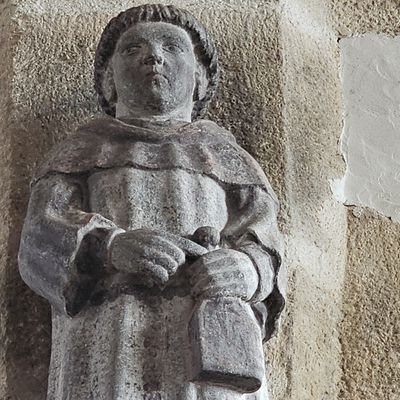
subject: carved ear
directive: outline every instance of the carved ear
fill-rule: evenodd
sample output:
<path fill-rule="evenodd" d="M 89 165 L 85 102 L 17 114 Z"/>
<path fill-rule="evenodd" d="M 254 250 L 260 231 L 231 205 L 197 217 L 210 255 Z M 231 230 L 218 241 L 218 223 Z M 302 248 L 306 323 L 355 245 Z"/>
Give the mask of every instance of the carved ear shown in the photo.
<path fill-rule="evenodd" d="M 114 82 L 114 74 L 112 66 L 112 63 L 110 62 L 107 67 L 102 84 L 103 88 L 103 92 L 106 99 L 109 103 L 111 107 L 115 106 L 117 102 L 117 94 Z"/>
<path fill-rule="evenodd" d="M 197 63 L 195 74 L 195 79 L 196 83 L 194 92 L 193 99 L 196 103 L 196 101 L 204 99 L 207 93 L 208 84 L 207 71 L 205 67 L 202 63 L 198 62 Z"/>

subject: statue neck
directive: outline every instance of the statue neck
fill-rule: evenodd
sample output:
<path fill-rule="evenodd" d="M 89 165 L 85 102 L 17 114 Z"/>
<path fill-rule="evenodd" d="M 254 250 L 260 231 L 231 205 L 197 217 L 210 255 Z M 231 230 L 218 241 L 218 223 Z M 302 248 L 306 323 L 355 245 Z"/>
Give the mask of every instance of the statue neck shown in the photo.
<path fill-rule="evenodd" d="M 158 112 L 154 110 L 146 110 L 142 108 L 137 108 L 127 107 L 119 101 L 116 105 L 116 118 L 123 121 L 136 120 L 143 120 L 156 123 L 173 120 L 177 121 L 186 122 L 192 122 L 192 117 L 191 115 L 193 107 L 193 103 L 172 111 L 163 113 L 162 111 Z"/>
<path fill-rule="evenodd" d="M 116 119 L 127 125 L 136 126 L 147 128 L 152 128 L 161 127 L 169 129 L 170 128 L 176 129 L 191 123 L 183 120 L 169 119 L 163 119 L 147 118 L 139 117 L 141 118 L 125 117 L 118 117 Z"/>

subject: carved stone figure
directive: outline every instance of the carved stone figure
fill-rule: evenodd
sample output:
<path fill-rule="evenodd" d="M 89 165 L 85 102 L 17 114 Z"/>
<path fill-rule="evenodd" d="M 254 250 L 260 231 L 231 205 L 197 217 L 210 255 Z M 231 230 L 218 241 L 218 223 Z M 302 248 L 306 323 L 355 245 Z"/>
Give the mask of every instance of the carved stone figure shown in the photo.
<path fill-rule="evenodd" d="M 171 6 L 145 5 L 127 10 L 110 21 L 103 33 L 96 53 L 95 79 L 101 105 L 108 116 L 94 118 L 53 150 L 33 178 L 31 196 L 22 235 L 19 257 L 20 272 L 26 283 L 51 303 L 53 331 L 48 400 L 222 400 L 267 399 L 262 343 L 271 337 L 283 305 L 281 256 L 282 246 L 276 220 L 278 203 L 265 175 L 252 157 L 237 145 L 232 134 L 209 120 L 200 119 L 214 93 L 218 78 L 217 52 L 206 29 L 187 12 Z"/>

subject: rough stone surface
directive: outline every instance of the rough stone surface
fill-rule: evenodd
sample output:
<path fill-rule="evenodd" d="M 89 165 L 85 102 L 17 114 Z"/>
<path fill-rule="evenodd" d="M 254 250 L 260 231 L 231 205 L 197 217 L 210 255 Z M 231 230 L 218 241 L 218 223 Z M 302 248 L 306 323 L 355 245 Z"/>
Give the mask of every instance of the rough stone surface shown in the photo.
<path fill-rule="evenodd" d="M 343 1 L 331 0 L 327 0 L 326 4 L 329 10 L 330 22 L 332 27 L 336 30 L 338 38 L 349 37 L 369 33 L 381 33 L 393 36 L 398 35 L 400 31 L 400 12 L 399 5 L 397 0 L 367 0 L 360 2 L 356 0 L 347 0 Z"/>
<path fill-rule="evenodd" d="M 345 279 L 345 289 L 343 295 L 343 319 L 340 332 L 342 348 L 342 363 L 343 369 L 341 391 L 339 398 L 345 400 L 369 400 L 381 398 L 394 399 L 399 397 L 399 383 L 398 368 L 393 367 L 398 363 L 398 325 L 395 318 L 390 317 L 398 314 L 399 294 L 398 289 L 391 289 L 398 285 L 398 239 L 398 225 L 375 213 L 357 207 L 348 209 L 348 260 Z M 397 0 L 370 0 L 359 2 L 354 0 L 342 2 L 332 0 L 328 4 L 333 28 L 337 31 L 338 38 L 374 33 L 395 36 L 400 34 L 399 6 Z"/>
<path fill-rule="evenodd" d="M 2 399 L 12 399 L 16 398 L 10 388 L 16 386 L 25 393 L 30 387 L 32 399 L 46 387 L 47 367 L 41 368 L 43 353 L 47 359 L 49 353 L 48 344 L 49 331 L 47 327 L 43 329 L 42 321 L 46 320 L 47 310 L 42 314 L 44 302 L 32 296 L 27 287 L 21 284 L 21 280 L 17 272 L 16 258 L 21 225 L 23 220 L 22 215 L 25 211 L 27 192 L 20 174 L 24 175 L 25 167 L 25 160 L 29 158 L 29 151 L 21 154 L 18 149 L 21 138 L 18 134 L 14 99 L 12 95 L 14 70 L 14 59 L 16 52 L 16 47 L 21 35 L 16 21 L 11 18 L 15 15 L 15 3 L 1 2 L 1 58 L 0 81 L 2 95 L 0 100 L 1 164 L 1 216 L 3 221 L 1 231 L 1 293 L 0 306 L 2 313 L 0 317 L 1 335 L 1 357 L 2 361 L 0 390 Z M 22 169 L 18 172 L 18 165 L 23 165 Z"/>
<path fill-rule="evenodd" d="M 400 33 L 398 0 L 294 1 L 175 1 L 176 5 L 188 8 L 211 29 L 218 45 L 222 67 L 222 87 L 211 111 L 212 119 L 232 130 L 241 142 L 262 164 L 283 205 L 281 225 L 294 251 L 302 248 L 300 260 L 295 253 L 288 255 L 291 282 L 289 301 L 281 332 L 268 346 L 268 370 L 272 400 L 335 399 L 338 392 L 339 344 L 336 338 L 341 337 L 342 391 L 339 397 L 344 400 L 374 400 L 397 394 L 391 382 L 398 380 L 392 359 L 382 359 L 382 354 L 391 354 L 390 348 L 395 349 L 393 321 L 398 313 L 397 289 L 386 291 L 397 280 L 394 268 L 397 262 L 396 224 L 371 212 L 358 221 L 363 209 L 353 208 L 347 215 L 348 232 L 343 239 L 346 223 L 340 209 L 328 195 L 329 180 L 343 175 L 345 164 L 339 160 L 339 140 L 342 129 L 338 38 L 374 32 L 395 35 Z M 4 25 L 17 43 L 1 42 L 1 73 L 12 70 L 10 54 L 16 57 L 12 77 L 14 103 L 19 107 L 1 108 L 1 124 L 10 127 L 1 133 L 10 144 L 0 146 L 10 163 L 5 166 L 14 180 L 1 180 L 7 191 L 2 191 L 2 213 L 9 223 L 2 228 L 2 245 L 6 249 L 13 242 L 14 253 L 4 259 L 3 270 L 11 271 L 13 286 L 0 298 L 8 300 L 9 319 L 1 318 L 1 324 L 7 324 L 10 333 L 7 360 L 7 385 L 2 378 L 1 382 L 11 400 L 43 400 L 49 351 L 50 320 L 48 306 L 23 285 L 17 275 L 15 262 L 18 234 L 8 239 L 8 227 L 19 230 L 28 197 L 28 182 L 35 164 L 51 146 L 66 136 L 71 129 L 97 110 L 91 77 L 94 46 L 103 25 L 115 12 L 139 3 L 132 1 L 13 1 L 18 7 L 13 23 Z M 349 243 L 349 262 L 344 279 L 343 318 L 340 331 L 334 328 L 340 319 L 339 306 L 341 270 L 346 253 L 339 244 L 342 240 Z M 376 267 L 360 252 L 365 242 L 376 251 L 370 256 L 377 260 L 379 278 L 364 276 L 364 264 L 368 263 L 372 275 Z M 21 383 L 36 379 L 31 387 L 38 388 L 38 394 L 30 395 Z M 377 290 L 365 291 L 377 280 L 388 285 Z M 11 210 L 18 210 L 21 216 L 10 221 Z M 317 268 L 329 258 L 330 270 Z M 1 21 L 8 21 L 10 14 L 1 13 Z M 381 318 L 382 306 L 387 307 L 384 315 L 394 318 Z M 7 122 L 13 114 L 19 118 L 11 124 Z M 10 85 L 10 80 L 0 79 L 1 85 Z M 11 190 L 19 202 L 10 201 Z M 334 236 L 330 245 L 325 234 Z M 393 336 L 385 336 L 383 332 L 393 332 Z M 283 102 L 283 90 L 288 101 Z M 332 283 L 332 291 L 325 290 Z M 283 39 L 286 44 L 282 54 Z"/>
<path fill-rule="evenodd" d="M 331 67 L 338 64 L 336 49 L 336 37 L 329 25 L 328 13 L 325 4 L 318 1 L 290 1 L 284 2 L 282 26 L 283 59 L 283 120 L 285 136 L 285 167 L 287 208 L 289 209 L 287 253 L 287 261 L 293 276 L 292 286 L 288 289 L 293 301 L 289 319 L 294 333 L 290 337 L 290 381 L 283 399 L 337 399 L 341 371 L 339 323 L 341 319 L 341 296 L 345 266 L 346 244 L 346 213 L 342 206 L 333 201 L 328 182 L 343 168 L 337 149 L 338 133 L 340 129 L 340 85 L 336 69 Z"/>
<path fill-rule="evenodd" d="M 349 400 L 374 400 L 378 399 L 397 400 L 400 396 L 400 321 L 397 317 L 400 304 L 399 290 L 400 274 L 398 262 L 399 258 L 400 226 L 375 212 L 356 208 L 348 217 L 349 238 L 348 245 L 349 252 L 346 284 L 344 292 L 344 319 L 342 325 L 341 337 L 343 356 L 343 385 L 340 399 Z"/>
<path fill-rule="evenodd" d="M 4 3 L 0 3 L 0 35 L 2 39 L 0 43 L 0 90 L 2 94 L 0 98 L 0 134 L 1 138 L 0 157 L 0 171 L 2 178 L 0 182 L 0 211 L 3 222 L 0 232 L 0 308 L 1 312 L 0 321 L 0 356 L 0 398 L 6 398 L 7 392 L 7 353 L 6 355 L 8 341 L 7 322 L 9 310 L 7 285 L 8 281 L 8 237 L 10 233 L 10 173 L 10 139 L 6 133 L 8 124 L 8 116 L 12 109 L 10 97 L 10 82 L 8 78 L 12 73 L 12 41 L 11 37 L 12 27 L 10 17 L 12 13 L 11 7 Z"/>

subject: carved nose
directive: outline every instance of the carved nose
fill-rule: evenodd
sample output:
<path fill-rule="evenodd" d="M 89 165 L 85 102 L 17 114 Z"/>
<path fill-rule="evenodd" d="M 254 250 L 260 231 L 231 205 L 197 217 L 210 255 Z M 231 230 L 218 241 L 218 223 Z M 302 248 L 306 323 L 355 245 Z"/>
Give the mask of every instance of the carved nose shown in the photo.
<path fill-rule="evenodd" d="M 161 54 L 157 52 L 152 52 L 146 57 L 145 58 L 144 63 L 147 65 L 151 65 L 162 64 L 163 62 L 163 58 Z"/>

